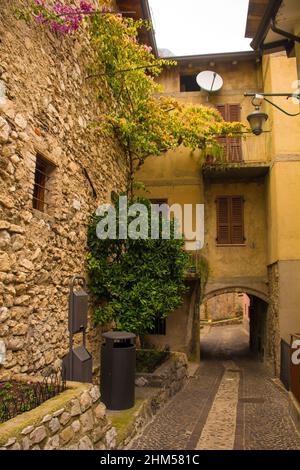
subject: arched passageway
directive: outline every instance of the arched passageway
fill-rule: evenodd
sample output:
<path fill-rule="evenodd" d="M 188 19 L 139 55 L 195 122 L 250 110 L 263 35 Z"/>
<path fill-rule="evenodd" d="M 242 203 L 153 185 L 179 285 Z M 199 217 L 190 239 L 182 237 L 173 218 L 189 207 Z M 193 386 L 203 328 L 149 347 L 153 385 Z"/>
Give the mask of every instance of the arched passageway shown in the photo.
<path fill-rule="evenodd" d="M 265 356 L 266 340 L 266 329 L 268 306 L 265 296 L 262 294 L 257 295 L 242 288 L 236 288 L 230 291 L 228 289 L 207 294 L 204 298 L 200 310 L 200 354 L 201 358 L 213 358 L 225 359 L 252 355 L 262 362 Z"/>

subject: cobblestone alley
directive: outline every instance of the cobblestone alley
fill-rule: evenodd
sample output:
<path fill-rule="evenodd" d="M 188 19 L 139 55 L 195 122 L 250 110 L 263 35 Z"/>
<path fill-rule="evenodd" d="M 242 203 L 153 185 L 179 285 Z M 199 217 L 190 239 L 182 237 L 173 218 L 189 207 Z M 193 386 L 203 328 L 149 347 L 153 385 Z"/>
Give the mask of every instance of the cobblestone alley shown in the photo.
<path fill-rule="evenodd" d="M 247 450 L 290 449 L 300 449 L 300 437 L 297 433 L 289 414 L 287 393 L 280 384 L 269 375 L 262 364 L 248 352 L 248 336 L 241 325 L 213 327 L 201 340 L 202 360 L 196 376 L 190 379 L 186 386 L 164 407 L 160 411 L 131 445 L 131 449 L 164 450 L 204 449 L 217 450 L 243 449 Z"/>

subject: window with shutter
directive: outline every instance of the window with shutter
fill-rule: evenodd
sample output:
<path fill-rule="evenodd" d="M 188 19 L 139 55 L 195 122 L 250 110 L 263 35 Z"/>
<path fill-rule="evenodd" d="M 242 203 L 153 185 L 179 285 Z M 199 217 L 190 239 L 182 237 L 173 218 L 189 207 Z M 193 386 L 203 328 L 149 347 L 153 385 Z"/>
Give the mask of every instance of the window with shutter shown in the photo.
<path fill-rule="evenodd" d="M 217 240 L 219 244 L 230 244 L 230 225 L 229 227 L 230 219 L 230 212 L 229 199 L 226 197 L 221 197 L 217 199 L 217 225 L 218 231 Z"/>
<path fill-rule="evenodd" d="M 243 161 L 242 160 L 242 146 L 241 137 L 228 137 L 228 161 L 235 162 Z M 231 122 L 238 122 L 241 120 L 240 105 L 233 104 L 229 104 L 228 107 L 228 118 L 227 120 Z"/>
<path fill-rule="evenodd" d="M 243 212 L 243 197 L 232 197 L 231 200 L 231 244 L 244 244 L 244 235 Z"/>
<path fill-rule="evenodd" d="M 219 144 L 223 146 L 224 152 L 224 157 L 226 161 L 231 162 L 238 162 L 242 161 L 242 146 L 241 137 L 219 137 L 218 140 Z M 241 120 L 240 105 L 238 104 L 226 104 L 222 105 L 217 105 L 216 107 L 219 112 L 224 120 L 228 122 L 235 122 Z"/>
<path fill-rule="evenodd" d="M 228 160 L 228 148 L 227 141 L 228 141 L 227 137 L 218 137 L 217 141 L 223 148 L 224 153 L 223 156 L 226 161 Z M 224 120 L 227 121 L 227 112 L 226 105 L 217 105 L 217 109 L 221 115 Z"/>
<path fill-rule="evenodd" d="M 217 243 L 220 244 L 237 245 L 244 244 L 244 204 L 243 197 L 239 196 L 222 196 L 217 198 L 216 202 L 217 204 Z"/>
<path fill-rule="evenodd" d="M 166 335 L 166 319 L 156 318 L 155 321 L 153 328 L 147 333 L 150 335 Z"/>

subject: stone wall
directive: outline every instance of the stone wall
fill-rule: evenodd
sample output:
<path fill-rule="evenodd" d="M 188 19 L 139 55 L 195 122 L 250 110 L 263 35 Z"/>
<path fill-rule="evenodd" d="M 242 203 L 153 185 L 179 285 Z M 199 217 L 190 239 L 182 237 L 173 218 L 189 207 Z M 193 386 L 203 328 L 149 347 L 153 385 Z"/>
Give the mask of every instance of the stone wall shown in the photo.
<path fill-rule="evenodd" d="M 136 384 L 139 386 L 143 386 L 158 387 L 162 389 L 164 400 L 166 400 L 178 392 L 182 387 L 187 379 L 188 373 L 187 369 L 188 363 L 187 354 L 176 352 L 172 352 L 170 358 L 160 366 L 152 373 L 136 373 Z"/>
<path fill-rule="evenodd" d="M 36 408 L 20 415 L 0 425 L 0 450 L 53 450 L 58 449 L 81 450 L 102 450 L 116 448 L 116 432 L 107 418 L 105 405 L 100 402 L 99 387 L 71 382 L 67 384 L 67 390 Z"/>
<path fill-rule="evenodd" d="M 244 307 L 244 299 L 243 294 L 233 293 L 225 293 L 211 298 L 207 300 L 201 305 L 200 310 L 200 320 L 219 320 L 235 318 L 235 317 L 243 315 Z"/>
<path fill-rule="evenodd" d="M 53 450 L 57 449 L 76 450 L 100 450 L 123 449 L 131 445 L 132 441 L 143 429 L 161 407 L 184 386 L 188 378 L 188 363 L 187 356 L 182 353 L 171 353 L 170 358 L 155 370 L 154 374 L 137 374 L 137 384 L 135 405 L 131 410 L 119 411 L 108 411 L 105 406 L 100 400 L 99 386 L 67 382 L 67 390 L 32 410 L 21 414 L 10 420 L 0 424 L 0 450 Z M 30 378 L 22 373 L 22 375 L 10 374 L 9 379 L 26 381 Z M 34 381 L 42 379 L 29 377 Z M 123 423 L 129 421 L 124 429 Z"/>
<path fill-rule="evenodd" d="M 72 275 L 85 272 L 87 216 L 102 202 L 110 202 L 111 191 L 125 190 L 127 169 L 125 158 L 116 141 L 109 139 L 103 140 L 89 124 L 104 111 L 96 97 L 96 91 L 86 78 L 89 62 L 93 57 L 85 32 L 69 37 L 58 37 L 41 25 L 16 19 L 15 10 L 29 1 L 0 0 L 0 186 L 0 340 L 4 341 L 7 350 L 5 368 L 17 372 L 31 374 L 59 361 L 67 349 L 68 343 L 67 323 L 69 282 Z M 47 206 L 44 212 L 33 209 L 32 203 L 35 167 L 38 153 L 52 164 L 51 178 L 47 181 Z M 89 330 L 89 348 L 93 354 L 96 369 L 99 361 L 99 330 Z"/>
<path fill-rule="evenodd" d="M 152 391 L 147 400 L 143 401 L 138 411 L 135 418 L 129 427 L 122 441 L 118 443 L 118 435 L 117 438 L 117 449 L 131 448 L 132 442 L 142 431 L 145 426 L 165 403 L 178 392 L 179 392 L 186 383 L 188 379 L 188 362 L 187 355 L 183 353 L 172 352 L 170 358 L 152 373 L 140 373 L 136 374 L 136 384 L 140 387 L 148 387 Z"/>
<path fill-rule="evenodd" d="M 274 375 L 279 376 L 280 372 L 280 340 L 279 317 L 279 280 L 278 263 L 274 263 L 268 267 L 269 288 L 270 302 L 267 313 L 265 340 L 265 357 L 266 363 L 270 370 Z"/>

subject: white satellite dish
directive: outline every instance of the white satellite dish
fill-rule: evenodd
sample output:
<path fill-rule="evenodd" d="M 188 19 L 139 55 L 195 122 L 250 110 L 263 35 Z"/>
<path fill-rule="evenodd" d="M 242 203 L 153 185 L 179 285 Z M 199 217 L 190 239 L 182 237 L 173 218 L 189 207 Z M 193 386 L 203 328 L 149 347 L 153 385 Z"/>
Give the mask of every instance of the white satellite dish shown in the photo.
<path fill-rule="evenodd" d="M 196 79 L 197 83 L 201 89 L 210 93 L 216 92 L 220 90 L 223 86 L 223 81 L 222 77 L 215 72 L 213 71 L 202 71 L 197 75 Z"/>

